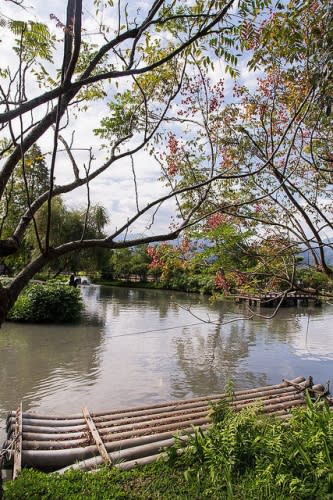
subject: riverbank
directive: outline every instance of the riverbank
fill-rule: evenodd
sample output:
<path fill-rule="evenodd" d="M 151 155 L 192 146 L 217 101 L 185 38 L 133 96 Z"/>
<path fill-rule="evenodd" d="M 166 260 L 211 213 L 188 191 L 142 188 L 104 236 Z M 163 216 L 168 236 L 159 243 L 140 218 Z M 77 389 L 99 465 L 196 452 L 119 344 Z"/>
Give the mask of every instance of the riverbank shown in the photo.
<path fill-rule="evenodd" d="M 138 281 L 116 280 L 103 280 L 98 278 L 94 278 L 92 283 L 105 286 L 124 286 L 128 287 L 129 286 L 133 287 L 146 288 L 155 288 L 155 282 Z"/>
<path fill-rule="evenodd" d="M 121 472 L 114 467 L 90 474 L 70 471 L 61 476 L 56 474 L 46 474 L 25 469 L 15 481 L 5 483 L 4 500 L 31 499 L 77 499 L 81 498 L 145 500 L 149 499 L 174 500 L 204 499 L 217 500 L 227 498 L 252 500 L 287 498 L 308 499 L 331 498 L 332 493 L 333 455 L 333 437 L 332 433 L 333 415 L 327 404 L 313 403 L 308 397 L 306 409 L 297 409 L 286 419 L 275 419 L 258 414 L 258 408 L 253 407 L 236 413 L 223 402 L 212 408 L 213 424 L 205 434 L 198 428 L 186 448 L 173 447 L 165 458 L 152 465 Z"/>
<path fill-rule="evenodd" d="M 117 280 L 111 281 L 109 280 L 95 279 L 93 283 L 105 286 L 145 289 L 153 289 L 197 294 L 209 296 L 214 296 L 214 300 L 233 301 L 236 303 L 247 302 L 250 306 L 277 307 L 296 307 L 299 305 L 308 306 L 310 302 L 316 306 L 321 306 L 323 302 L 321 294 L 312 289 L 297 292 L 295 291 L 285 294 L 281 292 L 267 292 L 263 293 L 253 292 L 243 292 L 235 289 L 233 293 L 223 294 L 219 293 L 215 290 L 204 290 L 197 287 L 192 288 L 175 286 L 175 287 L 168 286 L 164 283 L 156 281 L 145 281 Z"/>
<path fill-rule="evenodd" d="M 178 288 L 171 288 L 166 286 L 162 283 L 157 281 L 138 281 L 116 280 L 103 280 L 98 278 L 93 280 L 94 284 L 105 286 L 122 287 L 130 288 L 147 289 L 153 289 L 171 291 L 177 291 L 191 293 L 203 293 L 198 290 L 185 290 Z"/>
<path fill-rule="evenodd" d="M 184 475 L 185 470 L 180 468 L 176 469 L 165 464 L 153 464 L 153 465 L 126 471 L 120 471 L 116 468 L 102 470 L 92 474 L 76 471 L 72 471 L 63 476 L 51 475 L 36 471 L 24 469 L 16 481 L 5 484 L 4 495 L 4 500 L 30 499 L 75 500 L 83 498 L 103 500 L 118 499 L 138 500 L 157 499 L 169 500 L 174 499 L 197 499 L 197 487 L 188 484 Z"/>
<path fill-rule="evenodd" d="M 109 286 L 121 288 L 137 289 L 154 290 L 158 290 L 168 292 L 177 292 L 189 294 L 200 295 L 210 297 L 217 291 L 212 289 L 208 289 L 204 287 L 200 287 L 199 285 L 190 287 L 186 286 L 182 286 L 176 285 L 172 286 L 169 284 L 157 281 L 142 281 L 120 280 L 103 280 L 98 278 L 94 278 L 93 281 L 94 284 L 104 286 Z M 227 295 L 223 297 L 223 301 L 234 301 L 233 297 Z M 222 295 L 220 293 L 218 298 L 222 300 Z M 216 299 L 218 297 L 215 295 Z"/>

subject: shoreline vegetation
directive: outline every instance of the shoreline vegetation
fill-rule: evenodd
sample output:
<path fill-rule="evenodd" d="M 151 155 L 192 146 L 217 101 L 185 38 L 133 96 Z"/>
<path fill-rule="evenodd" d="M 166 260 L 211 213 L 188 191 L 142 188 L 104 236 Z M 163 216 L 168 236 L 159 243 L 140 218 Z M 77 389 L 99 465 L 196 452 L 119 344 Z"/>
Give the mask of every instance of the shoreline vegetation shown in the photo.
<path fill-rule="evenodd" d="M 205 432 L 196 428 L 185 449 L 181 447 L 181 441 L 167 452 L 156 463 L 126 471 L 121 471 L 115 468 L 105 468 L 90 474 L 71 470 L 63 475 L 45 473 L 24 469 L 15 481 L 9 481 L 4 484 L 4 499 L 77 499 L 82 498 L 101 499 L 158 499 L 162 500 L 183 499 L 211 500 L 230 499 L 327 499 L 333 496 L 333 415 L 326 402 L 313 402 L 306 393 L 307 408 L 295 409 L 284 419 L 264 416 L 260 413 L 257 405 L 235 413 L 225 400 L 211 407 L 212 426 Z"/>
<path fill-rule="evenodd" d="M 69 285 L 69 275 L 59 276 L 55 279 L 50 279 L 45 276 L 41 275 L 38 280 L 33 280 L 30 284 L 21 294 L 7 316 L 7 321 L 12 321 L 30 323 L 69 323 L 79 321 L 83 308 L 83 303 L 78 288 Z M 208 287 L 199 288 L 196 283 L 192 288 L 181 284 L 164 282 L 159 280 L 144 280 L 137 277 L 125 279 L 106 279 L 92 274 L 88 279 L 90 284 L 128 288 L 149 289 L 208 295 L 215 301 L 220 299 L 232 301 L 239 301 L 241 296 L 236 293 L 221 293 Z M 277 293 L 275 297 L 264 299 L 262 305 L 275 306 L 280 299 Z M 315 305 L 321 305 L 320 294 L 315 290 L 316 294 L 311 295 L 315 301 Z M 285 300 L 278 305 L 296 305 L 297 301 L 293 300 Z M 250 291 L 247 298 L 251 301 L 262 300 L 258 298 L 253 298 Z M 6 277 L 0 281 L 7 281 L 11 279 Z M 81 278 L 80 273 L 76 277 Z M 244 293 L 244 298 L 248 295 Z"/>
<path fill-rule="evenodd" d="M 12 321 L 28 323 L 71 323 L 79 321 L 83 307 L 83 303 L 78 289 L 72 286 L 65 286 L 61 283 L 46 282 L 44 283 L 31 283 L 20 295 L 8 315 L 7 320 Z"/>
<path fill-rule="evenodd" d="M 105 280 L 101 278 L 98 278 L 93 281 L 94 284 L 105 286 L 110 286 L 130 288 L 155 289 L 160 290 L 171 291 L 175 291 L 189 293 L 201 294 L 210 295 L 210 293 L 194 289 L 193 290 L 189 289 L 185 290 L 181 288 L 172 288 L 158 281 L 142 281 L 120 280 Z"/>

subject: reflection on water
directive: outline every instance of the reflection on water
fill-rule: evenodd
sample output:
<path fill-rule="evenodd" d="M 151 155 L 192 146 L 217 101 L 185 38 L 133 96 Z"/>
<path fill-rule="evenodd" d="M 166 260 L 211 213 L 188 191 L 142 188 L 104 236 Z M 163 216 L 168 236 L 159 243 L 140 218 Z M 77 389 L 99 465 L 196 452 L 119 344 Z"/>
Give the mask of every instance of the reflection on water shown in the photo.
<path fill-rule="evenodd" d="M 238 319 L 249 315 L 245 307 L 229 303 L 210 304 L 208 298 L 195 295 L 161 291 L 91 286 L 82 288 L 86 314 L 80 325 L 53 326 L 5 324 L 0 331 L 0 434 L 7 411 L 13 409 L 23 400 L 24 409 L 56 413 L 78 413 L 84 404 L 93 411 L 222 392 L 226 382 L 230 377 L 238 388 L 253 387 L 279 382 L 284 377 L 291 378 L 298 375 L 313 375 L 316 381 L 325 382 L 331 375 L 333 364 L 333 334 L 330 328 L 333 318 L 333 307 L 281 309 L 276 317 L 270 320 L 258 317 L 251 320 Z"/>

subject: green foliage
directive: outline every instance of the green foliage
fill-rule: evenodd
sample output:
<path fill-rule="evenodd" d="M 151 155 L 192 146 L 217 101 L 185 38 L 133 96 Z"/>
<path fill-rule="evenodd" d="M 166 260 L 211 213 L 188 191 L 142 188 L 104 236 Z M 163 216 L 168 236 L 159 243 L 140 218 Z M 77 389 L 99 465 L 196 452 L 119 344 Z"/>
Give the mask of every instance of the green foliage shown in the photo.
<path fill-rule="evenodd" d="M 146 250 L 147 250 L 147 245 L 141 245 L 133 250 L 130 263 L 131 265 L 131 273 L 140 277 L 141 281 L 145 281 L 146 280 L 149 267 L 148 267 L 150 260 Z"/>
<path fill-rule="evenodd" d="M 158 463 L 147 467 L 134 469 L 126 472 L 120 472 L 116 468 L 106 469 L 91 474 L 75 471 L 70 471 L 62 476 L 51 474 L 47 474 L 27 469 L 23 470 L 16 480 L 5 484 L 4 500 L 24 499 L 35 500 L 77 500 L 81 499 L 102 500 L 120 499 L 133 500 L 141 500 L 154 499 L 159 500 L 199 499 L 203 497 L 197 497 L 197 488 L 186 483 L 182 469 L 176 470 L 163 463 Z"/>
<path fill-rule="evenodd" d="M 331 281 L 327 276 L 320 272 L 312 269 L 311 270 L 305 269 L 301 269 L 298 274 L 298 276 L 301 282 L 302 286 L 314 288 L 318 290 L 323 289 L 331 289 L 332 285 Z"/>
<path fill-rule="evenodd" d="M 52 62 L 52 54 L 54 47 L 55 38 L 51 34 L 47 26 L 43 23 L 31 21 L 26 22 L 17 20 L 13 20 L 9 22 L 9 29 L 17 36 L 16 45 L 14 48 L 15 52 L 22 55 L 23 60 L 29 61 L 36 58 L 47 60 L 48 62 Z"/>
<path fill-rule="evenodd" d="M 217 406 L 217 413 L 213 417 L 214 424 L 205 434 L 197 430 L 179 461 L 187 464 L 187 481 L 199 483 L 210 477 L 203 494 L 211 498 L 245 498 L 250 499 L 267 498 L 271 499 L 292 498 L 299 499 L 332 498 L 333 488 L 333 416 L 327 404 L 315 403 L 308 397 L 306 409 L 294 410 L 291 418 L 285 421 L 266 417 L 258 414 L 258 408 L 252 407 L 236 412 L 222 404 Z"/>
<path fill-rule="evenodd" d="M 150 273 L 156 276 L 163 288 L 192 292 L 212 293 L 214 280 L 205 273 L 198 267 L 192 253 L 193 249 L 190 246 L 188 238 L 186 237 L 177 245 L 171 245 L 163 243 L 157 246 L 149 246 L 147 252 L 151 260 L 149 264 Z"/>
<path fill-rule="evenodd" d="M 141 245 L 135 248 L 126 248 L 113 251 L 109 259 L 108 265 L 103 269 L 102 276 L 106 279 L 124 279 L 128 280 L 131 274 L 139 277 L 140 281 L 146 281 L 150 260 L 146 250 L 147 250 L 147 245 Z"/>
<path fill-rule="evenodd" d="M 11 176 L 8 182 L 3 196 L 0 201 L 0 238 L 6 238 L 12 235 L 21 219 L 26 213 L 33 202 L 49 188 L 49 173 L 43 153 L 38 145 L 34 144 L 24 156 L 24 160 L 19 163 L 18 167 Z M 11 271 L 18 271 L 28 262 L 31 254 L 31 246 L 29 240 L 29 236 L 23 241 L 19 251 L 16 255 L 7 257 L 4 262 Z M 3 147 L 6 147 L 6 141 L 3 141 Z"/>
<path fill-rule="evenodd" d="M 103 230 L 108 220 L 106 211 L 102 206 L 98 205 L 91 206 L 88 212 L 84 209 L 70 209 L 66 207 L 61 197 L 53 198 L 52 207 L 51 230 L 50 242 L 53 247 L 58 246 L 68 241 L 79 240 L 82 238 L 89 239 L 102 238 L 104 235 Z M 109 251 L 102 248 L 92 248 L 75 252 L 53 260 L 47 267 L 53 272 L 65 271 L 69 272 L 83 270 L 86 272 L 93 272 L 102 267 L 109 257 Z M 37 213 L 35 218 L 41 240 L 45 238 L 47 223 L 47 207 L 44 205 Z M 30 227 L 26 239 L 32 249 L 33 256 L 38 255 L 39 249 L 36 240 L 34 228 Z"/>
<path fill-rule="evenodd" d="M 323 0 L 319 2 L 301 2 L 294 0 L 287 3 L 279 3 L 280 7 L 274 15 L 264 20 L 261 31 L 252 30 L 252 36 L 247 38 L 247 42 L 259 35 L 252 58 L 249 63 L 249 67 L 253 68 L 262 62 L 267 66 L 276 66 L 276 56 L 283 60 L 282 66 L 292 65 L 301 67 L 306 59 L 306 67 L 307 77 L 310 84 L 320 88 L 320 100 L 323 105 L 331 103 L 332 81 L 333 30 L 331 1 Z"/>
<path fill-rule="evenodd" d="M 15 304 L 9 313 L 8 319 L 10 320 L 27 322 L 44 323 L 48 322 L 52 323 L 67 322 L 73 322 L 79 319 L 82 308 L 82 304 L 79 290 L 69 286 L 56 284 L 48 284 L 44 285 L 38 284 L 34 284 L 26 289 L 19 297 Z"/>
<path fill-rule="evenodd" d="M 3 197 L 0 201 L 0 237 L 6 237 L 13 232 L 20 219 L 31 204 L 43 193 L 48 190 L 49 184 L 49 174 L 44 155 L 38 145 L 34 144 L 25 155 L 24 162 L 20 161 L 19 168 L 15 170 L 7 184 L 5 192 Z"/>
<path fill-rule="evenodd" d="M 110 112 L 108 117 L 102 119 L 100 128 L 95 129 L 95 133 L 104 139 L 111 139 L 115 137 L 131 135 L 137 122 L 135 100 L 133 94 L 128 90 L 122 94 L 118 93 L 113 97 L 113 101 L 109 103 Z"/>
<path fill-rule="evenodd" d="M 93 498 L 97 499 L 118 498 L 126 498 L 121 492 L 121 488 L 117 486 L 115 479 L 117 475 L 114 471 L 108 471 L 103 474 L 89 475 L 76 472 L 70 472 L 61 478 L 55 475 L 49 475 L 27 469 L 23 471 L 18 480 L 6 485 L 5 496 L 7 500 L 20 498 L 21 499 L 56 499 L 60 500 L 64 499 Z"/>

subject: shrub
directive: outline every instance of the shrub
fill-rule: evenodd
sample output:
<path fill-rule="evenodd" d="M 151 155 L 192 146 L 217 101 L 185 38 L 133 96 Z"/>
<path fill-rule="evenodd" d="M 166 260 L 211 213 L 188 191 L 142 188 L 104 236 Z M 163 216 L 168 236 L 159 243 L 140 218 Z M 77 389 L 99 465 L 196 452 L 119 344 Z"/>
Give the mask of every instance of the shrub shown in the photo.
<path fill-rule="evenodd" d="M 17 301 L 9 313 L 7 320 L 27 322 L 42 323 L 50 322 L 51 323 L 72 322 L 77 321 L 80 317 L 82 306 L 82 302 L 79 290 L 73 287 L 57 284 L 35 284 L 28 287 L 19 297 Z"/>
<path fill-rule="evenodd" d="M 313 403 L 307 395 L 307 409 L 294 409 L 288 420 L 269 418 L 257 413 L 261 407 L 249 407 L 237 412 L 223 404 L 213 407 L 213 424 L 205 434 L 199 429 L 194 429 L 194 436 L 178 459 L 178 467 L 182 463 L 187 466 L 186 477 L 190 483 L 196 482 L 203 487 L 202 496 L 212 499 L 232 498 L 252 500 L 263 499 L 308 499 L 308 500 L 333 498 L 333 415 L 327 403 L 318 402 Z"/>

